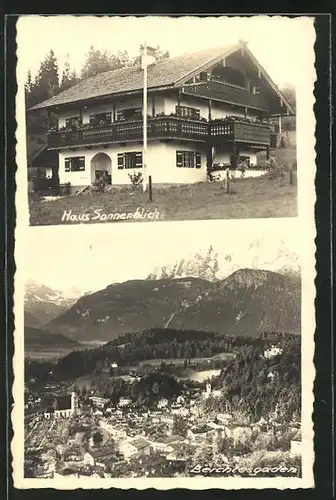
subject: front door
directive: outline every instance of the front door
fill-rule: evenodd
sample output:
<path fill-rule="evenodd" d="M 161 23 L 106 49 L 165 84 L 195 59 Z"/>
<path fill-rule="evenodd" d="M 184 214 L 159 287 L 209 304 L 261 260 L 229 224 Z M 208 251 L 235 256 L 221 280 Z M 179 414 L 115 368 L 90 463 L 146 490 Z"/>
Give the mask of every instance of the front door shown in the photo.
<path fill-rule="evenodd" d="M 109 175 L 107 170 L 95 170 L 95 180 L 97 181 L 101 179 L 102 178 L 106 177 L 107 181 L 107 184 L 111 185 L 111 175 Z"/>

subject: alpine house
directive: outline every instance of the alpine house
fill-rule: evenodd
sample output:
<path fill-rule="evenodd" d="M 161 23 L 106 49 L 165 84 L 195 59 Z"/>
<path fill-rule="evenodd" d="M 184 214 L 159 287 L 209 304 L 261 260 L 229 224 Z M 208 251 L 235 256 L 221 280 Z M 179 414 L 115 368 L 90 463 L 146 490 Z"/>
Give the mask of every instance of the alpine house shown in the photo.
<path fill-rule="evenodd" d="M 270 117 L 295 114 L 291 106 L 248 48 L 246 42 L 241 41 L 235 45 L 222 48 L 204 50 L 158 61 L 153 57 L 147 68 L 147 132 L 146 167 L 150 173 L 153 184 L 191 183 L 206 181 L 208 173 L 217 165 L 235 169 L 242 160 L 246 166 L 256 165 L 256 153 L 265 150 L 269 156 L 270 148 L 276 148 L 276 136 L 272 131 L 269 121 Z M 58 152 L 58 163 L 52 169 L 55 182 L 77 188 L 91 185 L 103 174 L 111 185 L 123 185 L 131 183 L 130 176 L 143 170 L 143 102 L 144 72 L 141 67 L 130 67 L 102 73 L 81 82 L 40 104 L 34 105 L 33 110 L 43 109 L 58 116 L 58 126 L 49 132 L 47 138 L 47 150 Z"/>

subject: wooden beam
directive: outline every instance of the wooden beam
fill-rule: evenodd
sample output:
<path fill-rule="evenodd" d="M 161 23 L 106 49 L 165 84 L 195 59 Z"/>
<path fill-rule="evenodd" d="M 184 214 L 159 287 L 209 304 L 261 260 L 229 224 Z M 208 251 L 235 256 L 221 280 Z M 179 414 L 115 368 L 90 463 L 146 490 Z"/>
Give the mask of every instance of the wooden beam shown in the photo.
<path fill-rule="evenodd" d="M 270 156 L 270 147 L 271 146 L 267 145 L 266 150 L 266 159 L 269 160 Z"/>
<path fill-rule="evenodd" d="M 181 104 L 180 94 L 180 90 L 178 90 L 177 93 L 177 104 L 179 108 Z"/>
<path fill-rule="evenodd" d="M 208 143 L 207 150 L 207 171 L 208 173 L 212 171 L 213 159 L 213 148 L 212 144 Z"/>
<path fill-rule="evenodd" d="M 208 120 L 210 121 L 212 118 L 212 103 L 211 99 L 209 99 L 208 106 Z"/>
<path fill-rule="evenodd" d="M 232 143 L 231 164 L 231 165 L 235 170 L 237 167 L 237 144 L 234 140 Z"/>
<path fill-rule="evenodd" d="M 113 122 L 117 121 L 116 120 L 116 106 L 114 102 L 113 107 Z"/>
<path fill-rule="evenodd" d="M 152 98 L 152 116 L 155 117 L 155 111 L 156 113 L 155 108 L 155 95 L 153 95 Z"/>

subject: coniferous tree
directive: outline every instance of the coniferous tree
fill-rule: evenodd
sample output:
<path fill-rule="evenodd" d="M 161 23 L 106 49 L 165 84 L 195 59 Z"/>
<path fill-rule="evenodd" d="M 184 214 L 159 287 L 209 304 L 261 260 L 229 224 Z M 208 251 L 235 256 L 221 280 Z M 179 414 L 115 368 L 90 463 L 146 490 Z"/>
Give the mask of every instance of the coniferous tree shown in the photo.
<path fill-rule="evenodd" d="M 69 54 L 66 54 L 66 59 L 62 73 L 60 85 L 60 91 L 62 91 L 66 90 L 74 85 L 79 82 L 79 77 L 78 77 L 75 69 L 71 69 L 71 67 L 69 59 Z"/>
<path fill-rule="evenodd" d="M 35 81 L 36 98 L 38 98 L 37 102 L 41 102 L 57 94 L 59 90 L 59 71 L 57 59 L 53 50 L 51 49 L 49 53 L 41 64 L 38 72 L 36 76 Z"/>
<path fill-rule="evenodd" d="M 25 94 L 26 96 L 30 94 L 32 92 L 33 88 L 33 83 L 32 79 L 31 70 L 29 69 L 28 68 L 27 79 L 25 83 Z"/>

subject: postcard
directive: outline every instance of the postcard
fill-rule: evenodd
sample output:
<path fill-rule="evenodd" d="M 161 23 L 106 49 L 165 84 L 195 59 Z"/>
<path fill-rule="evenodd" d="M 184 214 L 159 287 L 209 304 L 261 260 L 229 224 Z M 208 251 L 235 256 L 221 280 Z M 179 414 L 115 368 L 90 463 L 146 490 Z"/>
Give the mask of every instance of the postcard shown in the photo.
<path fill-rule="evenodd" d="M 17 147 L 15 259 L 14 406 L 11 414 L 14 432 L 11 445 L 14 486 L 18 488 L 51 488 L 69 490 L 80 488 L 163 489 L 293 489 L 314 487 L 313 409 L 315 308 L 315 236 L 314 205 L 315 201 L 314 18 L 306 16 L 198 17 L 37 16 L 24 14 L 17 21 Z M 38 33 L 41 45 L 31 33 Z"/>

